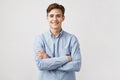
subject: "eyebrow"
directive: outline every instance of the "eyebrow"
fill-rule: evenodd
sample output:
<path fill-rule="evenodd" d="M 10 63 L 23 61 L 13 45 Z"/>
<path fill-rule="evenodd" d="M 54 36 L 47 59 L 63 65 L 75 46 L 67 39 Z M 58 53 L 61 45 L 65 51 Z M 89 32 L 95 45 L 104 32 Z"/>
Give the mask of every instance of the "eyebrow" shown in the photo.
<path fill-rule="evenodd" d="M 61 14 L 54 14 L 57 15 L 63 15 Z M 51 15 L 55 15 L 53 14 L 48 14 Z"/>

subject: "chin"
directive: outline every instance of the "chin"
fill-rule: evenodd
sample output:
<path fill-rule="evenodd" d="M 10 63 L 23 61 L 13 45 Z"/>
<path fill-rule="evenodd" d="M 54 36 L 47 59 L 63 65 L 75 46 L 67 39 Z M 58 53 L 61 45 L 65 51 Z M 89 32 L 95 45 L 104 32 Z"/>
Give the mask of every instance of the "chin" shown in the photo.
<path fill-rule="evenodd" d="M 51 28 L 55 29 L 59 29 L 61 27 L 57 26 L 51 26 Z"/>

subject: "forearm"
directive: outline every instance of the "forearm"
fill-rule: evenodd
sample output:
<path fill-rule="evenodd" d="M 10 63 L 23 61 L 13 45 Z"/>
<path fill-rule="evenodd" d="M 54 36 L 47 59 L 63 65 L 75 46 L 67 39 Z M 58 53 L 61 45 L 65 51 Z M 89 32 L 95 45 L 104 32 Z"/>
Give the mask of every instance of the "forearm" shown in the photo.
<path fill-rule="evenodd" d="M 39 68 L 39 69 L 44 70 L 49 70 L 56 69 L 61 66 L 70 61 L 72 61 L 72 60 L 71 56 L 58 57 L 50 58 L 48 54 L 43 51 L 37 51 L 36 54 L 38 59 L 37 60 L 37 64 Z"/>
<path fill-rule="evenodd" d="M 76 60 L 78 61 L 72 61 L 65 64 L 58 68 L 57 70 L 66 71 L 79 71 L 81 66 L 81 64 L 80 60 Z"/>
<path fill-rule="evenodd" d="M 44 59 L 39 59 L 41 58 L 37 57 L 37 60 L 36 60 L 38 68 L 41 70 L 52 70 L 56 69 L 61 66 L 68 62 L 67 56 L 63 56 L 65 57 L 57 57 Z"/>

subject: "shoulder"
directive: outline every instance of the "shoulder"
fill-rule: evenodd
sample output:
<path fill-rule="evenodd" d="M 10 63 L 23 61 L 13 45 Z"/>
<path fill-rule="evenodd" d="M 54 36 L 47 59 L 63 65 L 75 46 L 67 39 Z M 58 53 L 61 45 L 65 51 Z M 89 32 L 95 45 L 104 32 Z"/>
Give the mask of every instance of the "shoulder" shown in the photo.
<path fill-rule="evenodd" d="M 48 33 L 50 32 L 44 32 L 35 36 L 37 37 L 35 38 L 43 39 L 47 36 L 51 35 Z"/>
<path fill-rule="evenodd" d="M 77 38 L 74 34 L 64 31 L 64 33 L 63 33 L 65 37 L 69 37 L 74 40 L 77 40 Z"/>

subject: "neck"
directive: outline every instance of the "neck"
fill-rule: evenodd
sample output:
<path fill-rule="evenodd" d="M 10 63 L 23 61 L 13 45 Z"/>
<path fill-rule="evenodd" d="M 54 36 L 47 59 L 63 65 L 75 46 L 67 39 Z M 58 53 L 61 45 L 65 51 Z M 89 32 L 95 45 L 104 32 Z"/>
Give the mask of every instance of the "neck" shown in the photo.
<path fill-rule="evenodd" d="M 57 28 L 50 28 L 51 33 L 56 37 L 58 36 L 62 29 L 61 28 L 55 29 Z"/>

